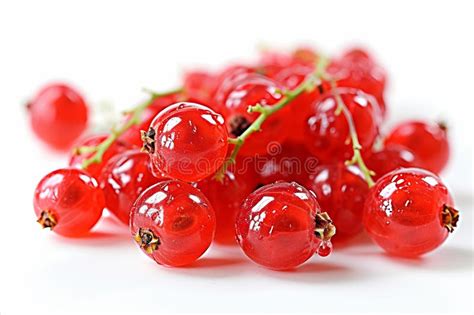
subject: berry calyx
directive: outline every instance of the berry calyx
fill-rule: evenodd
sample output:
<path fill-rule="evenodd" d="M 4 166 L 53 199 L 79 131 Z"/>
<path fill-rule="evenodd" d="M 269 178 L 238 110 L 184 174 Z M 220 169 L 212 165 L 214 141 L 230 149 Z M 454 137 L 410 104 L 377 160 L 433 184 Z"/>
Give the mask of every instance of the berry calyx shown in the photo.
<path fill-rule="evenodd" d="M 141 194 L 133 205 L 130 216 L 130 229 L 132 237 L 144 253 L 159 264 L 167 266 L 178 266 L 189 265 L 200 257 L 209 247 L 213 238 L 216 224 L 214 210 L 205 196 L 197 189 L 186 183 L 174 180 L 170 180 L 157 183 L 150 187 Z"/>
<path fill-rule="evenodd" d="M 64 84 L 50 84 L 41 89 L 35 97 L 28 104 L 28 109 L 32 128 L 36 135 L 43 141 L 54 148 L 62 150 L 70 148 L 80 135 L 84 132 L 87 127 L 88 119 L 88 109 L 86 104 L 82 97 L 76 90 L 69 86 Z"/>
<path fill-rule="evenodd" d="M 55 232 L 64 236 L 74 237 L 81 236 L 89 232 L 99 219 L 102 213 L 104 206 L 104 197 L 95 179 L 84 172 L 76 169 L 59 169 L 48 174 L 38 183 L 34 195 L 34 210 L 38 219 L 37 222 L 44 228 L 48 228 Z"/>
<path fill-rule="evenodd" d="M 228 135 L 223 117 L 207 107 L 193 103 L 178 103 L 168 107 L 156 116 L 147 132 L 142 133 L 144 143 L 143 149 L 148 152 L 155 167 L 167 177 L 190 182 L 198 181 L 216 172 L 222 165 L 226 157 L 228 145 Z"/>
<path fill-rule="evenodd" d="M 364 206 L 364 225 L 370 237 L 387 252 L 394 255 L 412 257 L 422 255 L 437 248 L 442 244 L 457 225 L 460 213 L 454 209 L 452 198 L 447 188 L 435 174 L 425 170 L 414 168 L 407 168 L 394 171 L 380 178 L 370 191 Z"/>

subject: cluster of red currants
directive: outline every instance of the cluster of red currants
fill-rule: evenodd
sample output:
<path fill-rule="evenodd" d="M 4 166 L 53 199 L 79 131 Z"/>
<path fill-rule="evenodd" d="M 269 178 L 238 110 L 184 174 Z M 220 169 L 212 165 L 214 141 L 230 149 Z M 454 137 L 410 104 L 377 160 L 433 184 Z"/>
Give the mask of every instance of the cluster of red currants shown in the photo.
<path fill-rule="evenodd" d="M 180 266 L 192 263 L 204 253 L 213 241 L 223 244 L 239 244 L 246 255 L 256 263 L 272 269 L 289 269 L 300 265 L 316 253 L 324 257 L 332 252 L 332 243 L 349 239 L 365 230 L 375 242 L 390 254 L 405 256 L 421 255 L 440 246 L 457 225 L 458 215 L 449 192 L 437 175 L 445 166 L 450 155 L 445 125 L 415 121 L 402 122 L 384 137 L 379 132 L 387 112 L 384 97 L 386 74 L 368 53 L 360 49 L 352 49 L 330 60 L 308 48 L 300 48 L 289 53 L 265 52 L 254 65 L 233 65 L 217 72 L 196 71 L 185 74 L 183 88 L 167 93 L 150 93 L 150 99 L 127 113 L 124 121 L 108 135 L 96 135 L 77 143 L 68 167 L 47 174 L 39 183 L 34 194 L 34 209 L 40 224 L 64 236 L 76 237 L 89 232 L 106 208 L 129 227 L 133 238 L 143 251 L 158 263 L 167 266 Z M 70 147 L 87 126 L 87 108 L 81 96 L 69 86 L 49 85 L 29 105 L 33 129 L 40 138 L 56 147 Z"/>

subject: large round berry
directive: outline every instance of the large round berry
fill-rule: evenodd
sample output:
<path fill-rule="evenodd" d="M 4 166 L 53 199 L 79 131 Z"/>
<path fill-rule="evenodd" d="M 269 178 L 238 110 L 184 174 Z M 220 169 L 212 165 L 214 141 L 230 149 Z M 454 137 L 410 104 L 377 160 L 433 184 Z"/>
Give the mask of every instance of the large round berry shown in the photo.
<path fill-rule="evenodd" d="M 252 260 L 257 263 L 271 269 L 281 270 L 294 268 L 308 260 L 316 251 L 324 256 L 329 254 L 331 246 L 330 239 L 335 232 L 335 228 L 327 213 L 321 212 L 320 207 L 314 195 L 303 187 L 295 183 L 279 182 L 274 184 L 263 186 L 248 196 L 242 205 L 236 224 L 236 232 L 238 241 L 245 254 Z"/>
<path fill-rule="evenodd" d="M 39 222 L 43 228 L 49 228 L 53 231 L 64 236 L 74 237 L 86 234 L 94 226 L 101 216 L 104 206 L 104 196 L 95 179 L 84 172 L 76 169 L 59 169 L 48 174 L 40 181 L 36 188 L 34 195 L 34 210 Z"/>
<path fill-rule="evenodd" d="M 131 211 L 130 220 L 130 229 L 133 237 L 143 252 L 159 264 L 167 266 L 181 266 L 190 264 L 199 258 L 209 247 L 213 238 L 216 224 L 214 210 L 204 195 L 197 189 L 186 183 L 174 180 L 159 182 L 150 187 L 142 193 L 136 201 Z"/>
<path fill-rule="evenodd" d="M 146 189 L 164 178 L 157 178 L 152 174 L 150 157 L 147 153 L 133 150 L 117 155 L 110 160 L 104 168 L 100 180 L 100 186 L 104 192 L 107 209 L 119 218 L 124 224 L 129 225 L 130 210 L 133 204 L 139 195 Z"/>
<path fill-rule="evenodd" d="M 222 244 L 235 244 L 235 221 L 241 205 L 243 201 L 256 187 L 256 176 L 253 169 L 248 169 L 238 168 L 233 171 L 227 170 L 221 182 L 213 178 L 207 178 L 197 183 L 197 187 L 204 193 L 214 208 L 216 215 L 216 228 L 215 241 Z"/>
<path fill-rule="evenodd" d="M 342 163 L 320 166 L 315 171 L 307 187 L 315 192 L 318 201 L 322 210 L 328 213 L 333 220 L 335 225 L 337 226 L 338 232 L 334 239 L 335 241 L 347 239 L 359 233 L 362 229 L 362 216 L 364 204 L 369 188 L 358 168 L 351 166 L 347 166 Z"/>
<path fill-rule="evenodd" d="M 353 151 L 348 122 L 344 114 L 339 111 L 339 107 L 335 96 L 332 92 L 326 94 L 322 99 L 314 104 L 313 111 L 313 115 L 308 119 L 306 145 L 309 151 L 317 157 L 324 163 L 329 163 L 347 160 L 352 157 Z M 380 117 L 374 107 L 370 96 L 359 90 L 342 88 L 338 88 L 337 91 L 352 116 L 359 141 L 364 151 L 370 151 L 378 133 L 378 129 L 380 121 Z"/>
<path fill-rule="evenodd" d="M 400 145 L 409 149 L 415 156 L 419 165 L 418 166 L 436 173 L 442 172 L 448 161 L 450 151 L 446 128 L 443 124 L 435 124 L 419 121 L 406 121 L 393 128 L 385 140 L 385 145 Z"/>
<path fill-rule="evenodd" d="M 88 166 L 85 170 L 87 173 L 97 179 L 101 176 L 102 170 L 108 161 L 113 157 L 118 154 L 126 151 L 133 148 L 130 144 L 120 140 L 117 140 L 106 150 L 102 157 L 101 162 L 97 163 L 93 163 Z M 74 150 L 71 155 L 69 161 L 69 166 L 75 168 L 82 169 L 82 165 L 84 161 L 92 157 L 96 153 L 81 153 L 77 150 Z M 76 144 L 76 148 L 85 147 L 93 147 L 97 146 L 107 139 L 110 135 L 105 134 L 101 135 L 94 135 L 83 139 Z"/>
<path fill-rule="evenodd" d="M 165 176 L 189 182 L 198 181 L 214 173 L 223 163 L 226 157 L 228 146 L 228 135 L 223 117 L 207 107 L 193 103 L 178 103 L 168 107 L 157 115 L 151 124 L 147 133 L 143 135 L 144 141 L 144 149 L 149 152 L 153 163 Z"/>
<path fill-rule="evenodd" d="M 386 251 L 391 254 L 403 256 L 418 256 L 426 253 L 440 246 L 456 226 L 458 219 L 458 212 L 453 207 L 453 201 L 446 187 L 437 176 L 428 171 L 414 168 L 396 170 L 384 176 L 371 188 L 364 207 L 364 227 L 372 239 Z"/>
<path fill-rule="evenodd" d="M 238 137 L 259 117 L 260 113 L 248 113 L 249 106 L 257 105 L 270 106 L 274 105 L 282 99 L 281 88 L 275 81 L 257 74 L 249 74 L 239 80 L 235 81 L 233 86 L 224 102 L 225 112 L 229 133 L 232 137 Z M 282 141 L 287 137 L 286 133 L 282 131 L 285 124 L 285 116 L 288 112 L 288 109 L 283 109 L 269 117 L 261 126 L 261 131 L 250 135 L 246 140 L 245 146 L 243 146 L 239 153 L 245 155 L 264 154 L 267 150 L 268 143 L 272 141 Z"/>
<path fill-rule="evenodd" d="M 367 165 L 370 170 L 374 172 L 373 179 L 377 180 L 384 175 L 390 172 L 400 168 L 404 168 L 415 167 L 419 165 L 419 164 L 414 154 L 408 149 L 398 145 L 386 145 L 382 150 L 375 152 L 371 152 L 369 156 L 366 160 Z"/>
<path fill-rule="evenodd" d="M 88 120 L 88 110 L 86 104 L 80 94 L 71 87 L 64 84 L 52 84 L 44 87 L 28 105 L 31 125 L 36 135 L 42 140 L 53 147 L 60 149 L 69 149 L 86 128 Z"/>

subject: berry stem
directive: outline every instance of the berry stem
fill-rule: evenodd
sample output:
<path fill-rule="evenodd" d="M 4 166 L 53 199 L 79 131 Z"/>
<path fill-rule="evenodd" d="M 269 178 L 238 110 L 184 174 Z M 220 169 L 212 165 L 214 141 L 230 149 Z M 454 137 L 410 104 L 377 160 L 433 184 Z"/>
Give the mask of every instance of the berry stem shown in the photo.
<path fill-rule="evenodd" d="M 101 163 L 103 156 L 109 147 L 125 132 L 131 127 L 140 123 L 141 117 L 144 111 L 152 102 L 158 98 L 168 96 L 173 94 L 182 92 L 184 90 L 182 88 L 178 88 L 161 93 L 159 93 L 147 90 L 150 95 L 149 99 L 126 112 L 126 114 L 132 115 L 121 126 L 117 127 L 113 127 L 109 136 L 102 142 L 96 146 L 84 146 L 75 149 L 78 154 L 86 153 L 94 153 L 91 157 L 83 161 L 82 168 L 85 169 L 89 166 L 94 163 Z"/>
<path fill-rule="evenodd" d="M 237 138 L 229 138 L 228 142 L 234 145 L 232 153 L 224 162 L 221 168 L 217 172 L 214 178 L 220 181 L 222 180 L 227 169 L 231 165 L 235 163 L 238 153 L 248 137 L 254 133 L 261 130 L 261 126 L 265 122 L 267 118 L 283 108 L 293 101 L 297 97 L 305 92 L 312 91 L 320 83 L 322 75 L 327 64 L 327 60 L 320 58 L 316 66 L 316 70 L 305 79 L 299 86 L 292 90 L 284 91 L 280 91 L 283 96 L 281 100 L 272 106 L 257 104 L 253 106 L 249 106 L 247 111 L 250 113 L 258 113 L 260 114 L 254 122 Z"/>

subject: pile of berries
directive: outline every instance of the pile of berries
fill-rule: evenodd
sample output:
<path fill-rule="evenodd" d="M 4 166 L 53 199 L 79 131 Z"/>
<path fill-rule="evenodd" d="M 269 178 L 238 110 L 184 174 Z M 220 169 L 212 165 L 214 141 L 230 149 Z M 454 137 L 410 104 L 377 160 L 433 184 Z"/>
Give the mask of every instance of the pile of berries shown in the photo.
<path fill-rule="evenodd" d="M 347 240 L 364 231 L 389 254 L 412 257 L 424 254 L 440 246 L 457 225 L 459 215 L 448 190 L 438 176 L 449 160 L 449 145 L 445 125 L 419 121 L 404 121 L 383 136 L 380 131 L 388 113 L 384 97 L 387 76 L 383 68 L 363 49 L 352 49 L 330 59 L 309 48 L 300 48 L 290 52 L 264 52 L 259 60 L 252 64 L 235 64 L 216 72 L 196 71 L 186 73 L 181 88 L 165 93 L 150 92 L 150 99 L 128 111 L 123 121 L 108 134 L 91 136 L 76 143 L 77 139 L 87 128 L 88 110 L 83 98 L 72 88 L 64 84 L 47 86 L 28 104 L 31 124 L 37 136 L 55 148 L 74 148 L 68 167 L 52 171 L 40 181 L 34 193 L 34 208 L 39 224 L 63 236 L 76 237 L 89 233 L 106 209 L 130 228 L 132 238 L 144 253 L 161 265 L 180 266 L 191 264 L 205 252 L 213 241 L 226 245 L 238 244 L 251 260 L 270 269 L 282 270 L 297 267 L 315 254 L 324 257 L 332 252 L 333 244 Z"/>

